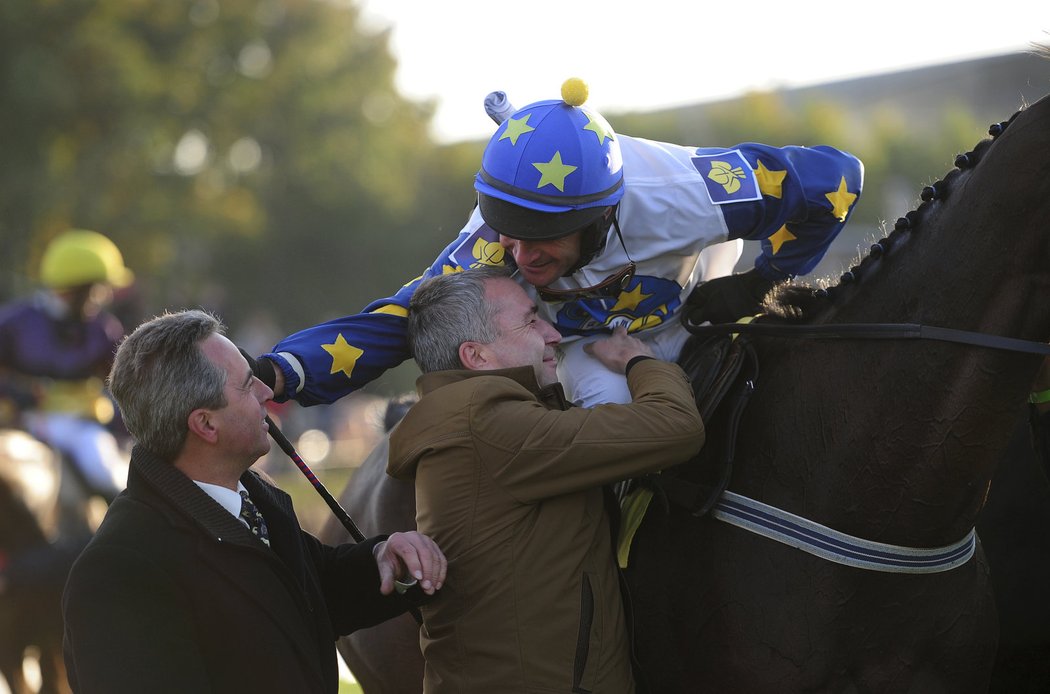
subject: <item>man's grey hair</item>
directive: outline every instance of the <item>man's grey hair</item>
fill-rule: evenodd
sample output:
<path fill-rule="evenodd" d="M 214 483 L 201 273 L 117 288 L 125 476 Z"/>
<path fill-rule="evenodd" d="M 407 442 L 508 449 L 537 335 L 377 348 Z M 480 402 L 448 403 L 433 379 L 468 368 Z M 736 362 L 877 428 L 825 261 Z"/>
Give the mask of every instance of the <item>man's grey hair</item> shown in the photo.
<path fill-rule="evenodd" d="M 188 415 L 197 408 L 218 409 L 227 405 L 224 391 L 226 371 L 214 365 L 201 351 L 200 343 L 213 334 L 225 335 L 225 328 L 217 318 L 199 309 L 173 313 L 166 313 L 142 324 L 123 340 L 118 349 L 108 379 L 109 388 L 120 409 L 126 427 L 140 445 L 165 460 L 174 460 L 183 447 L 188 431 Z"/>
<path fill-rule="evenodd" d="M 460 272 L 436 276 L 423 281 L 413 294 L 409 307 L 407 332 L 410 350 L 423 373 L 435 371 L 464 368 L 459 356 L 459 346 L 465 342 L 491 343 L 501 335 L 495 323 L 495 309 L 485 300 L 485 286 L 489 280 L 512 277 L 513 269 L 501 266 L 482 266 Z"/>

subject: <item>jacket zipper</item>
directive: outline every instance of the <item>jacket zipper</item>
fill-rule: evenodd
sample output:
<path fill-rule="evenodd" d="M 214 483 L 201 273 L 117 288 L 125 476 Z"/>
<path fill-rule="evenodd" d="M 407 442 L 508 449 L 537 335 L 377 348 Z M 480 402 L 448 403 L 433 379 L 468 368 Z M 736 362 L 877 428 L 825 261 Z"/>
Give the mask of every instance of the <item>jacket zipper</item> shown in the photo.
<path fill-rule="evenodd" d="M 580 620 L 573 675 L 573 693 L 588 694 L 590 690 L 583 688 L 581 684 L 588 660 L 590 643 L 590 634 L 594 616 L 594 601 L 593 592 L 588 575 L 584 573 L 581 589 L 581 607 Z"/>

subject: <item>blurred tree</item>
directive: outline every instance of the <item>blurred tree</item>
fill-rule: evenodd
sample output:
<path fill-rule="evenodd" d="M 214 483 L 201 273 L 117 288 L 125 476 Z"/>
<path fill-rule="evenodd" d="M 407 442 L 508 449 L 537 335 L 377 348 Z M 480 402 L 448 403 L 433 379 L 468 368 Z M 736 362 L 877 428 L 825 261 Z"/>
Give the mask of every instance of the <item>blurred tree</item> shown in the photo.
<path fill-rule="evenodd" d="M 30 285 L 43 242 L 68 225 L 95 228 L 115 238 L 138 273 L 154 308 L 200 305 L 219 310 L 232 325 L 255 305 L 268 307 L 288 329 L 355 307 L 390 278 L 383 273 L 382 247 L 392 228 L 410 218 L 421 184 L 418 170 L 434 149 L 426 131 L 432 107 L 403 100 L 393 87 L 394 62 L 386 33 L 366 33 L 353 4 L 298 0 L 182 0 L 160 3 L 143 0 L 7 0 L 0 9 L 0 126 L 7 140 L 0 169 L 0 237 L 12 265 L 0 281 L 0 296 L 22 292 Z"/>

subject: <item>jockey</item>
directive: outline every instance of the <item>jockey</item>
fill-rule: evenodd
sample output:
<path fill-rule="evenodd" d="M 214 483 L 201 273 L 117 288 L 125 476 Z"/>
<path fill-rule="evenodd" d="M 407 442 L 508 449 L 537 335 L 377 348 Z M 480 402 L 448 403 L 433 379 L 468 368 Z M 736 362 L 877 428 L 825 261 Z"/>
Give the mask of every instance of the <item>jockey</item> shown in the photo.
<path fill-rule="evenodd" d="M 5 391 L 22 393 L 23 423 L 30 433 L 67 455 L 90 492 L 111 501 L 124 486 L 125 471 L 115 437 L 106 427 L 115 417 L 112 403 L 104 392 L 104 382 L 116 348 L 124 333 L 120 320 L 104 309 L 113 288 L 129 286 L 134 276 L 125 266 L 120 252 L 110 239 L 94 231 L 68 230 L 51 241 L 43 255 L 39 276 L 45 288 L 28 299 L 17 301 L 0 308 L 0 367 Z"/>
<path fill-rule="evenodd" d="M 678 318 L 687 299 L 706 320 L 724 323 L 759 311 L 761 298 L 775 283 L 812 271 L 846 223 L 861 192 L 864 168 L 857 158 L 828 146 L 779 148 L 750 142 L 730 147 L 687 147 L 619 135 L 598 113 L 584 106 L 588 89 L 579 79 L 564 83 L 561 100 L 540 101 L 515 111 L 499 126 L 486 147 L 475 183 L 479 201 L 465 227 L 423 275 L 402 287 L 394 296 L 375 301 L 359 313 L 305 329 L 279 342 L 261 363 L 281 399 L 293 398 L 302 404 L 330 403 L 365 384 L 410 356 L 405 339 L 407 307 L 417 285 L 427 277 L 481 265 L 513 265 L 518 279 L 545 318 L 564 336 L 558 375 L 571 399 L 586 407 L 602 402 L 631 402 L 624 376 L 610 372 L 588 353 L 588 343 L 620 326 L 648 344 L 659 358 L 675 360 L 688 335 Z M 741 239 L 758 241 L 762 247 L 753 269 L 725 277 L 739 257 Z"/>

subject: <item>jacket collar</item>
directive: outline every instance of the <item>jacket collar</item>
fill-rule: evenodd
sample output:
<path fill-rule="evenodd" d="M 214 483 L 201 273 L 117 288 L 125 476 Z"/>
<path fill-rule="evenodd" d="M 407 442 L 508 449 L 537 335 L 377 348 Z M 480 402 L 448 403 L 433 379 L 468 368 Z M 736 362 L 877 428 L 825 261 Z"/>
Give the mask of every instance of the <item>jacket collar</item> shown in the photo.
<path fill-rule="evenodd" d="M 463 381 L 467 379 L 481 377 L 502 377 L 511 379 L 530 391 L 542 402 L 554 409 L 566 409 L 572 405 L 566 400 L 562 385 L 558 383 L 541 387 L 537 382 L 534 369 L 528 366 L 489 370 L 448 370 L 426 373 L 419 377 L 416 384 L 420 396 L 424 396 L 444 386 Z"/>
<path fill-rule="evenodd" d="M 132 453 L 128 482 L 128 489 L 131 494 L 145 488 L 165 499 L 182 515 L 188 518 L 212 537 L 239 544 L 252 545 L 255 540 L 243 524 L 202 490 L 187 476 L 168 462 L 155 455 L 140 445 L 136 445 Z M 253 499 L 260 484 L 252 473 L 246 472 L 241 479 Z"/>

